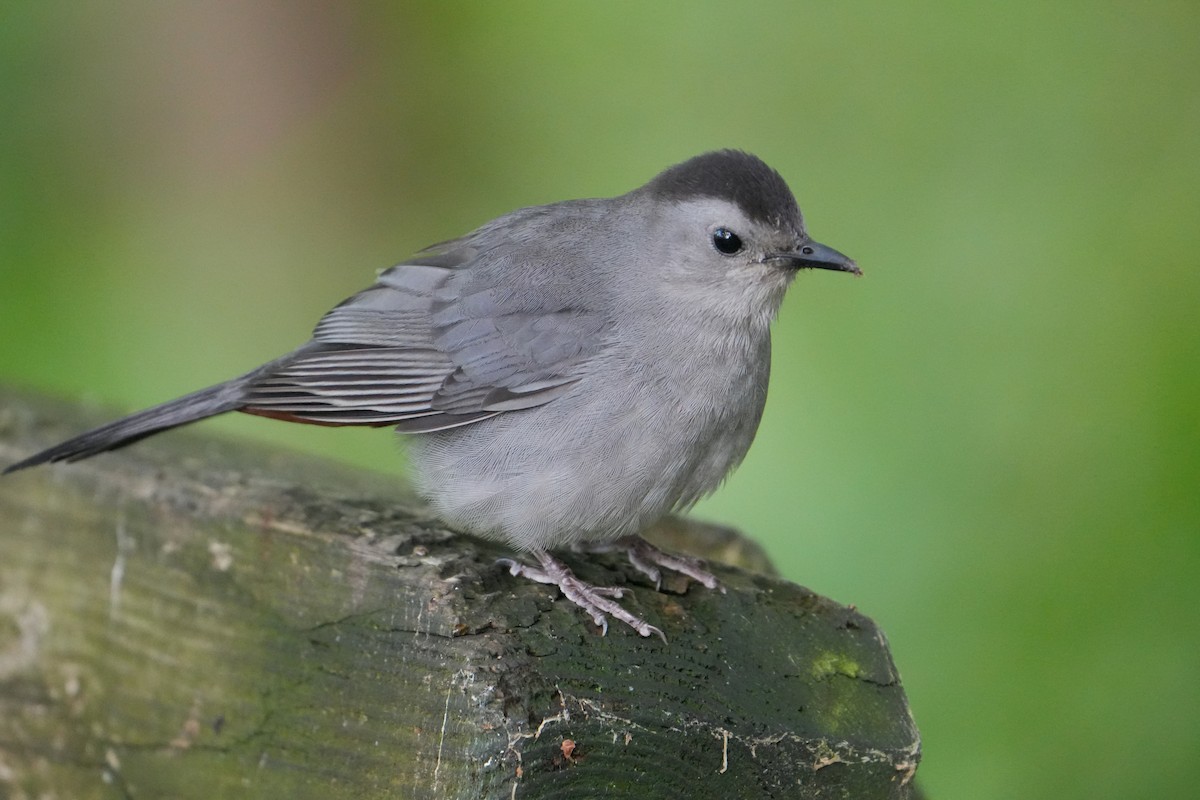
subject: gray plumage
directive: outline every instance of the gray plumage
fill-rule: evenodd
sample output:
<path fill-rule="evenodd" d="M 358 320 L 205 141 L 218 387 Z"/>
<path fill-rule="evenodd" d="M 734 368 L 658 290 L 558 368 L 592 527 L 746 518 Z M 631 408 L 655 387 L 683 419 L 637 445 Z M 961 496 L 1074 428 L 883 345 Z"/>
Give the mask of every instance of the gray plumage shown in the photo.
<path fill-rule="evenodd" d="M 719 150 L 670 168 L 639 189 L 615 198 L 570 201 L 514 211 L 455 241 L 435 246 L 382 273 L 374 285 L 344 301 L 321 319 L 308 344 L 245 375 L 98 428 L 7 468 L 7 472 L 49 461 L 72 461 L 122 446 L 159 431 L 232 410 L 315 424 L 393 426 L 411 437 L 411 454 L 420 488 L 447 522 L 536 553 L 576 542 L 602 542 L 633 536 L 668 511 L 689 506 L 718 485 L 743 458 L 755 433 L 765 401 L 770 363 L 769 324 L 798 268 L 817 267 L 858 272 L 851 260 L 809 239 L 793 195 L 779 174 L 748 153 Z"/>

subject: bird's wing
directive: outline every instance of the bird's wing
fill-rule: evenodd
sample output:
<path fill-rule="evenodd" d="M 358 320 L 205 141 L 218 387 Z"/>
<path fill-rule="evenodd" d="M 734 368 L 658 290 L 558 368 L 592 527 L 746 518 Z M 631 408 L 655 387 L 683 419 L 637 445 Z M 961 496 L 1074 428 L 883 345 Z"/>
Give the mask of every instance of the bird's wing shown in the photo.
<path fill-rule="evenodd" d="M 508 411 L 530 408 L 553 400 L 578 380 L 585 362 L 601 348 L 605 323 L 601 314 L 574 305 L 569 297 L 551 292 L 517 292 L 491 284 L 468 267 L 477 255 L 468 245 L 458 245 L 382 272 L 376 284 L 343 302 L 320 321 L 311 342 L 259 374 L 248 388 L 245 411 L 303 422 L 333 425 L 395 425 L 403 432 L 426 432 L 464 425 Z"/>

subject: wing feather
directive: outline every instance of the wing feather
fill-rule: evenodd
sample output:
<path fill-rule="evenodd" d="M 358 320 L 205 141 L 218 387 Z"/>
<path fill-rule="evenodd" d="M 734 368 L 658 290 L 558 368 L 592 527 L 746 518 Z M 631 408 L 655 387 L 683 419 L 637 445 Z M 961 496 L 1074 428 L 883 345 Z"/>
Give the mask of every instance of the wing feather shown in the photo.
<path fill-rule="evenodd" d="M 521 266 L 459 241 L 418 257 L 431 263 L 411 262 L 384 271 L 374 285 L 331 310 L 316 326 L 312 341 L 256 378 L 249 387 L 246 411 L 319 424 L 348 425 L 396 425 L 402 432 L 426 432 L 469 424 L 506 412 L 530 408 L 549 402 L 570 389 L 581 377 L 588 361 L 603 345 L 605 318 L 562 292 L 516 291 L 522 282 L 507 280 L 503 290 L 495 286 L 504 271 L 521 270 Z"/>

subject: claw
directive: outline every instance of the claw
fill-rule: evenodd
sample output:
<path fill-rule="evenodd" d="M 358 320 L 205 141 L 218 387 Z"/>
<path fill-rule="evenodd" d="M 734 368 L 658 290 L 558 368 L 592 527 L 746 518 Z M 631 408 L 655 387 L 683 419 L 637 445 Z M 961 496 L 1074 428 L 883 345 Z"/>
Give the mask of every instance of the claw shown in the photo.
<path fill-rule="evenodd" d="M 618 539 L 612 542 L 595 545 L 589 549 L 593 552 L 607 552 L 613 550 L 624 550 L 631 565 L 655 583 L 656 590 L 661 588 L 662 573 L 659 567 L 682 574 L 700 583 L 710 589 L 715 589 L 725 594 L 725 588 L 719 584 L 715 576 L 706 570 L 700 560 L 684 556 L 673 555 L 660 549 L 642 537 L 635 535 Z"/>
<path fill-rule="evenodd" d="M 539 559 L 540 567 L 534 567 L 512 559 L 504 558 L 498 559 L 497 563 L 506 566 L 512 575 L 525 577 L 536 582 L 557 586 L 564 597 L 585 611 L 605 636 L 608 629 L 608 617 L 612 617 L 626 623 L 644 637 L 656 635 L 666 642 L 665 634 L 659 629 L 627 611 L 614 601 L 623 598 L 626 590 L 619 587 L 592 586 L 576 577 L 564 563 L 542 550 L 533 554 Z M 662 587 L 662 568 L 680 573 L 710 589 L 726 591 L 699 560 L 670 554 L 656 547 L 640 536 L 629 536 L 611 542 L 592 545 L 585 549 L 592 552 L 624 551 L 631 565 L 654 583 L 656 590 Z"/>
<path fill-rule="evenodd" d="M 667 639 L 661 630 L 629 612 L 609 598 L 620 599 L 625 591 L 618 587 L 595 587 L 576 577 L 564 563 L 544 551 L 535 553 L 541 567 L 534 567 L 512 559 L 499 559 L 497 563 L 505 565 L 512 575 L 525 577 L 536 582 L 557 586 L 564 597 L 585 611 L 601 630 L 602 635 L 607 635 L 609 616 L 626 623 L 642 636 L 658 635 L 665 643 Z"/>

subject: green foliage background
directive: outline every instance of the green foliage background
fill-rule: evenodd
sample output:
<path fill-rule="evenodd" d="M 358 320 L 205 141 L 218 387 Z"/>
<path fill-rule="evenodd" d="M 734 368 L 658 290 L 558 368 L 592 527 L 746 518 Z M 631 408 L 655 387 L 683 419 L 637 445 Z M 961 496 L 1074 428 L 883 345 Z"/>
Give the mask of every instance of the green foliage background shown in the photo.
<path fill-rule="evenodd" d="M 300 343 L 321 313 L 400 257 L 520 205 L 624 192 L 670 164 L 707 149 L 732 145 L 760 154 L 793 184 L 815 237 L 858 258 L 865 279 L 825 273 L 800 275 L 776 328 L 776 362 L 766 418 L 746 464 L 697 514 L 733 523 L 761 538 L 788 577 L 864 610 L 887 629 L 926 743 L 921 778 L 935 799 L 1192 797 L 1200 780 L 1200 410 L 1200 7 L 1191 2 L 1123 3 L 256 3 L 227 0 L 202 4 L 6 4 L 0 18 L 0 379 L 131 410 L 231 376 Z M 385 470 L 402 471 L 393 438 L 384 432 L 312 429 L 241 417 L 206 424 L 234 435 L 268 438 Z"/>

